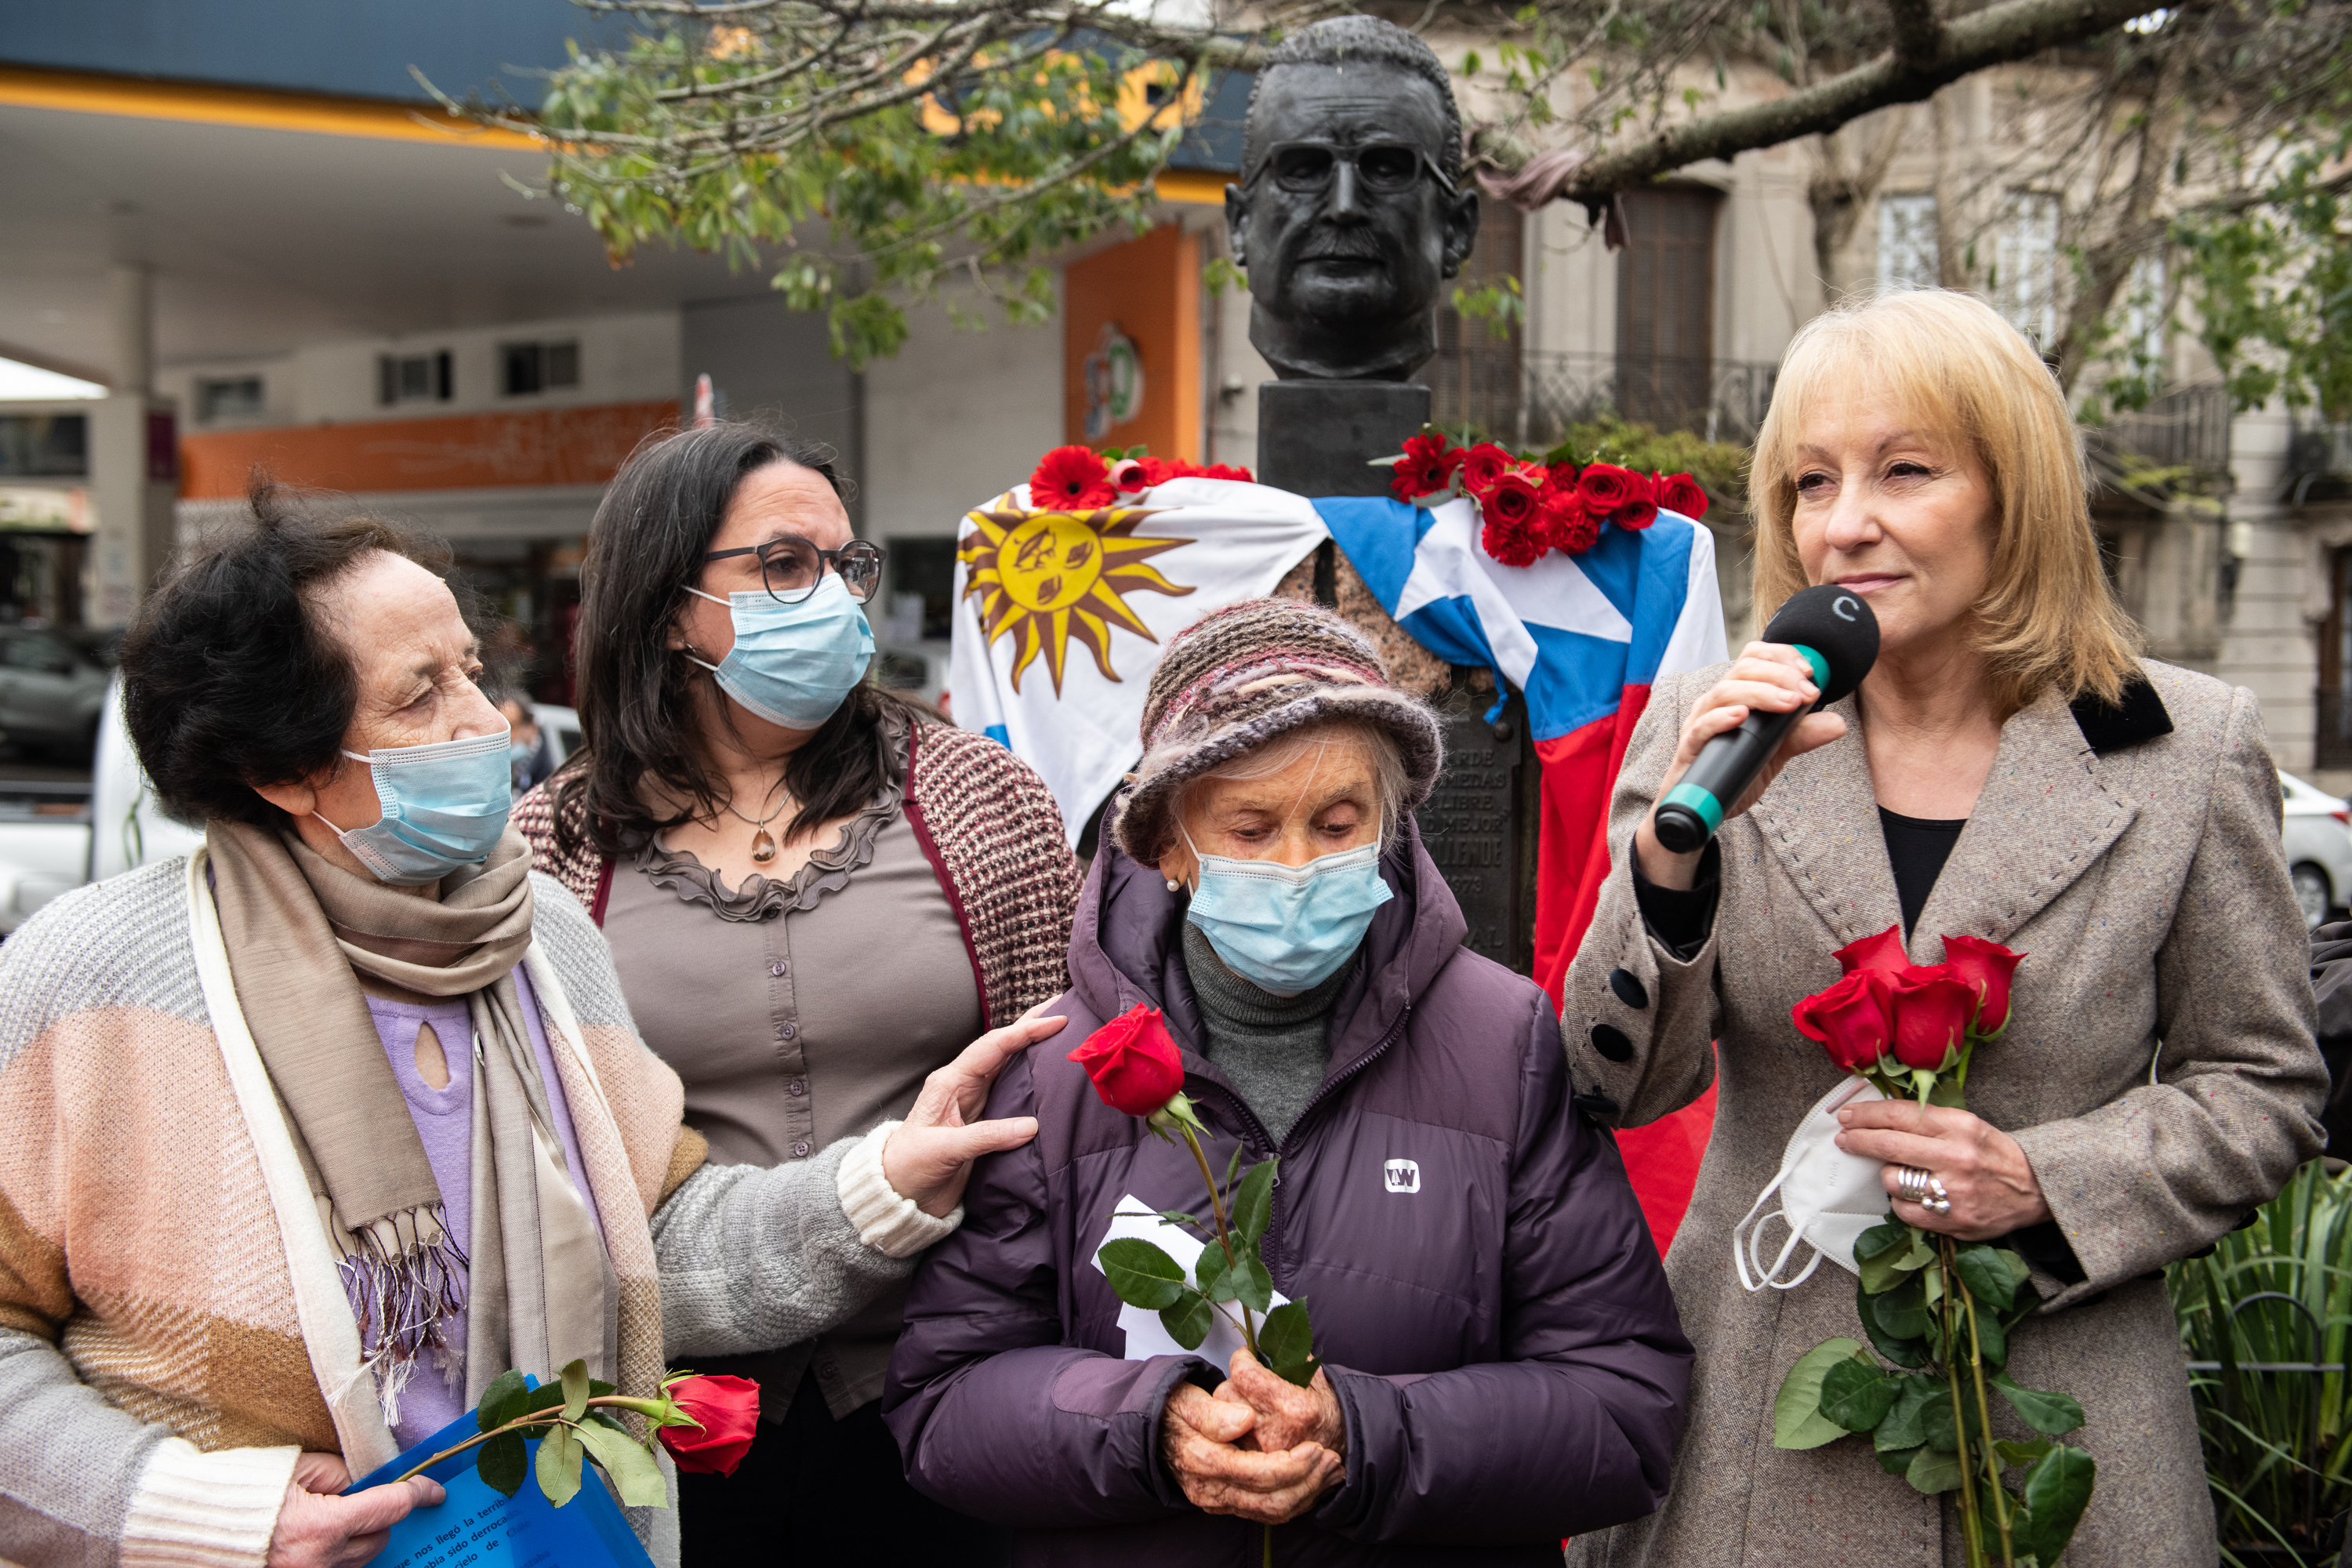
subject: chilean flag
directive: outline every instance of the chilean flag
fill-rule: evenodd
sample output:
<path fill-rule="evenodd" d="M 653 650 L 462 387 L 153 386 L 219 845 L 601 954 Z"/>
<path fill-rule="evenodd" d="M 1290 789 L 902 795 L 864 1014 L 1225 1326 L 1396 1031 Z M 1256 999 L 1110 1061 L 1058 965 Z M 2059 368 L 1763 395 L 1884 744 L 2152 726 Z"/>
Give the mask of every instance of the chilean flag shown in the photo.
<path fill-rule="evenodd" d="M 1426 509 L 1382 498 L 1342 498 L 1313 501 L 1339 545 L 1388 612 L 1419 644 L 1454 664 L 1483 666 L 1525 696 L 1543 777 L 1537 883 L 1535 974 L 1559 1005 L 1565 972 L 1590 921 L 1610 863 L 1606 832 L 1610 795 L 1631 736 L 1656 676 L 1700 668 L 1727 658 L 1711 532 L 1691 520 L 1663 510 L 1645 531 L 1604 527 L 1595 546 L 1580 557 L 1554 552 L 1524 569 L 1498 563 L 1479 546 L 1479 512 L 1466 498 Z M 1648 1127 L 1620 1132 L 1619 1144 L 1661 1253 L 1686 1209 L 1712 1121 L 1713 1088 L 1696 1103 Z"/>

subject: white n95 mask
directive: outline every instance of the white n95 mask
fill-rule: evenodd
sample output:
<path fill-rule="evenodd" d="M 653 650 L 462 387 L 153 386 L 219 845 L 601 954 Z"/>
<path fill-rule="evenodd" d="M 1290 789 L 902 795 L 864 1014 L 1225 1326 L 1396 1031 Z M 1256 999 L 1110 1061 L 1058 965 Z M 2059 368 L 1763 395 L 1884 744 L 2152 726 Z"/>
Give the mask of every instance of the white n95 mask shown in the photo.
<path fill-rule="evenodd" d="M 1849 1103 L 1886 1098 L 1875 1087 L 1851 1076 L 1814 1104 L 1790 1139 L 1777 1176 L 1765 1187 L 1732 1235 L 1735 1263 L 1742 1286 L 1752 1293 L 1767 1287 L 1791 1289 L 1810 1278 L 1824 1257 L 1859 1277 L 1853 1247 L 1863 1233 L 1886 1221 L 1892 1205 L 1882 1179 L 1884 1162 L 1841 1151 L 1833 1141 L 1842 1129 L 1835 1112 Z M 1769 1267 L 1760 1256 L 1765 1225 L 1775 1218 L 1787 1226 L 1788 1237 Z M 1812 1254 L 1793 1278 L 1780 1277 L 1801 1245 Z M 1758 1215 L 1777 1191 L 1781 1204 L 1772 1214 Z"/>

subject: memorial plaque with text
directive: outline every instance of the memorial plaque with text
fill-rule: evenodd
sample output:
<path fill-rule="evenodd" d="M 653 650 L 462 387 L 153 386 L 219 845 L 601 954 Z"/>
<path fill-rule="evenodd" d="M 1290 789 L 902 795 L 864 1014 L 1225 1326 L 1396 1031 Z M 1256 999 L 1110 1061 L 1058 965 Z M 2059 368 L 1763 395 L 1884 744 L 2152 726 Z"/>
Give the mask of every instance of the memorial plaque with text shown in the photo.
<path fill-rule="evenodd" d="M 1483 717 L 1493 697 L 1458 691 L 1439 708 L 1445 730 L 1446 762 L 1433 792 L 1415 815 L 1424 845 L 1462 908 L 1468 929 L 1465 945 L 1524 974 L 1532 965 L 1532 879 L 1528 874 L 1527 807 L 1536 784 L 1523 742 L 1522 706 L 1515 700 L 1497 725 Z"/>

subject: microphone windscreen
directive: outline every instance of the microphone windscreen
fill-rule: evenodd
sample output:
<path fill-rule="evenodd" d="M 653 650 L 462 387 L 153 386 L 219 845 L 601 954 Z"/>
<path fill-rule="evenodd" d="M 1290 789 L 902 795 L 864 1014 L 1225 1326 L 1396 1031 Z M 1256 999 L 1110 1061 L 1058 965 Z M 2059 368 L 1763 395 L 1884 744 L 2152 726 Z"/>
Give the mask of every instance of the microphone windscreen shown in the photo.
<path fill-rule="evenodd" d="M 1768 643 L 1803 645 L 1821 654 L 1829 666 L 1829 678 L 1822 685 L 1822 707 L 1850 694 L 1869 672 L 1878 653 L 1879 632 L 1874 615 L 1862 594 L 1832 584 L 1805 588 L 1789 598 L 1764 629 L 1759 639 Z"/>

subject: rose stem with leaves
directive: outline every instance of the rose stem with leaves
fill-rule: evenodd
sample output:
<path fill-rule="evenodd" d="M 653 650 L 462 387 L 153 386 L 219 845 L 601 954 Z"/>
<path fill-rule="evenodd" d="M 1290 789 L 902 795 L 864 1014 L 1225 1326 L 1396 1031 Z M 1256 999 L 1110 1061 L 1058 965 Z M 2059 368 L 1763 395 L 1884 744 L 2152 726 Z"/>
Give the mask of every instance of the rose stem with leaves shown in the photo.
<path fill-rule="evenodd" d="M 1976 1304 L 1964 1281 L 1953 1276 L 1969 1324 L 1970 1338 L 1970 1364 L 1984 1446 L 1984 1458 L 2004 1563 L 2013 1568 L 2014 1555 L 2005 1490 L 2000 1482 L 1998 1452 L 1992 1446 L 1990 1412 L 1983 1373 Z"/>
<path fill-rule="evenodd" d="M 552 1405 L 520 1415 L 489 1431 L 480 1432 L 461 1443 L 426 1458 L 392 1480 L 392 1485 L 412 1479 L 447 1458 L 509 1432 L 519 1432 L 527 1427 L 562 1426 L 577 1428 L 581 1423 L 566 1419 L 563 1406 Z M 609 1407 L 631 1410 L 653 1417 L 660 1414 L 659 1401 L 615 1394 L 590 1397 L 585 1407 Z"/>
<path fill-rule="evenodd" d="M 1943 1348 L 1956 1436 L 1956 1455 L 1960 1480 L 1962 1521 L 1969 1567 L 1976 1568 L 1986 1563 L 1981 1526 L 1976 1508 L 1972 1469 L 1969 1460 L 1969 1447 L 1966 1431 L 1963 1394 L 1958 1373 L 1958 1325 L 1954 1318 L 1958 1306 L 1956 1252 L 1948 1237 L 1937 1238 L 1945 1288 L 1942 1293 Z"/>
<path fill-rule="evenodd" d="M 1191 1125 L 1179 1121 L 1178 1127 L 1202 1173 L 1208 1192 L 1220 1245 L 1224 1251 L 1229 1268 L 1238 1262 L 1240 1256 L 1234 1245 L 1224 1208 L 1219 1194 L 1218 1184 L 1196 1135 Z M 1254 1317 L 1245 1302 L 1235 1300 L 1242 1313 L 1242 1330 L 1244 1342 L 1254 1357 L 1259 1356 Z M 1269 1531 L 1267 1549 L 1270 1562 L 1271 1542 Z"/>

